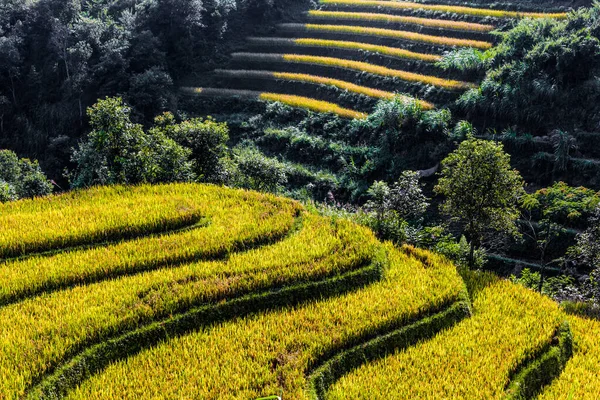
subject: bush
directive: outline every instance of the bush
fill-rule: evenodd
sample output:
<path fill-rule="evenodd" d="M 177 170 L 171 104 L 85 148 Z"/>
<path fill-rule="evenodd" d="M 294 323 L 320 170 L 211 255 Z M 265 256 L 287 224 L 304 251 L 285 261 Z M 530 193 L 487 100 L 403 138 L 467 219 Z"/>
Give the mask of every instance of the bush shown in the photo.
<path fill-rule="evenodd" d="M 239 147 L 234 150 L 234 168 L 232 180 L 234 185 L 239 187 L 261 191 L 276 192 L 281 191 L 287 182 L 286 165 L 274 158 L 267 157 L 255 147 Z"/>
<path fill-rule="evenodd" d="M 159 129 L 153 129 L 146 133 L 141 125 L 132 123 L 130 119 L 131 109 L 118 97 L 108 97 L 87 110 L 92 130 L 72 155 L 72 161 L 78 165 L 71 177 L 71 186 L 75 188 L 121 183 L 128 184 L 191 181 L 195 179 L 192 162 L 190 161 L 191 151 L 183 147 Z"/>
<path fill-rule="evenodd" d="M 177 124 L 172 113 L 165 113 L 155 119 L 155 126 L 149 133 L 163 132 L 166 136 L 173 139 L 182 146 L 191 150 L 191 158 L 194 164 L 192 169 L 200 181 L 204 182 L 223 183 L 227 178 L 226 163 L 227 149 L 226 143 L 229 139 L 229 130 L 226 123 L 219 123 L 210 117 L 206 119 L 196 118 L 184 121 Z"/>
<path fill-rule="evenodd" d="M 12 201 L 21 198 L 32 198 L 38 196 L 44 196 L 50 194 L 53 186 L 42 171 L 37 161 L 31 161 L 28 159 L 19 159 L 17 155 L 13 152 L 8 150 L 0 150 L 0 202 Z"/>

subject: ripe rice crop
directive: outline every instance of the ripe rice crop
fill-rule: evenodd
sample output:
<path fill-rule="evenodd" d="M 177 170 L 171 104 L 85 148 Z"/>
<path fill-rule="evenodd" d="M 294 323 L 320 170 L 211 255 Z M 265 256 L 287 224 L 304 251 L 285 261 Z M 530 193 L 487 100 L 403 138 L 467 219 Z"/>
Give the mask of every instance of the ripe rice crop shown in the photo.
<path fill-rule="evenodd" d="M 282 103 L 292 107 L 304 108 L 313 111 L 323 113 L 332 113 L 345 118 L 363 119 L 367 117 L 368 114 L 345 108 L 333 103 L 300 96 L 282 94 L 272 93 L 260 93 L 260 100 L 281 102 Z"/>
<path fill-rule="evenodd" d="M 184 88 L 185 92 L 207 96 L 235 96 L 255 98 L 259 100 L 280 102 L 289 106 L 310 110 L 315 112 L 328 113 L 332 113 L 344 118 L 365 119 L 368 115 L 364 113 L 342 107 L 336 104 L 311 98 L 293 95 L 280 94 L 255 91 L 211 88 Z M 234 58 L 243 53 L 233 53 Z M 259 58 L 254 60 L 260 61 Z"/>
<path fill-rule="evenodd" d="M 173 186 L 142 186 L 134 189 L 114 186 L 110 188 L 95 188 L 88 191 L 66 193 L 48 198 L 4 203 L 0 205 L 0 258 L 16 256 L 42 251 L 103 241 L 135 237 L 141 234 L 170 230 L 194 224 L 200 219 L 201 213 L 193 198 L 181 196 Z"/>
<path fill-rule="evenodd" d="M 414 17 L 385 14 L 357 12 L 344 12 L 330 11 L 312 10 L 307 14 L 311 17 L 316 18 L 343 20 L 373 21 L 390 23 L 411 24 L 434 28 L 438 28 L 464 31 L 483 32 L 490 32 L 496 28 L 491 25 L 458 21 Z"/>
<path fill-rule="evenodd" d="M 406 324 L 429 310 L 434 310 L 456 301 L 463 289 L 463 284 L 454 267 L 446 262 L 437 261 L 427 268 L 422 262 L 388 246 L 390 264 L 382 281 L 354 292 L 304 305 L 236 320 L 170 340 L 156 347 L 142 352 L 126 360 L 117 362 L 81 385 L 66 398 L 73 399 L 134 399 L 142 395 L 147 397 L 215 399 L 222 398 L 247 400 L 279 393 L 281 388 L 285 399 L 306 399 L 307 373 L 321 357 L 334 353 L 348 345 L 383 330 Z"/>
<path fill-rule="evenodd" d="M 374 260 L 380 246 L 370 231 L 346 221 L 334 221 L 305 213 L 302 228 L 297 232 L 274 244 L 245 252 L 232 254 L 226 261 L 204 261 L 147 272 L 46 294 L 0 308 L 0 391 L 7 398 L 21 398 L 32 383 L 66 358 L 88 346 L 157 319 L 163 318 L 201 304 L 213 304 L 254 292 L 283 287 L 298 282 L 310 282 L 357 269 Z"/>
<path fill-rule="evenodd" d="M 285 54 L 281 55 L 273 55 L 273 61 L 277 60 L 276 56 L 281 57 L 284 61 L 296 63 L 300 63 L 329 66 L 333 67 L 342 68 L 388 77 L 392 77 L 413 82 L 418 82 L 448 89 L 465 89 L 477 86 L 471 83 L 445 79 L 432 76 L 425 75 L 399 70 L 391 69 L 373 64 L 368 63 L 337 58 L 294 54 Z M 247 58 L 251 58 L 250 54 Z"/>
<path fill-rule="evenodd" d="M 279 72 L 252 70 L 214 70 L 217 75 L 232 77 L 256 79 L 274 79 L 312 83 L 333 86 L 343 90 L 347 90 L 351 92 L 362 94 L 371 97 L 386 99 L 393 99 L 394 93 L 384 91 L 361 86 L 346 81 L 307 74 L 295 73 Z"/>
<path fill-rule="evenodd" d="M 548 13 L 526 12 L 499 10 L 461 6 L 437 4 L 427 4 L 403 1 L 382 1 L 360 0 L 318 0 L 322 4 L 354 7 L 358 6 L 363 7 L 387 8 L 392 9 L 418 9 L 443 12 L 477 16 L 482 17 L 509 18 L 557 18 L 559 19 L 566 18 L 567 13 Z"/>
<path fill-rule="evenodd" d="M 552 341 L 555 331 L 566 318 L 555 302 L 532 291 L 504 280 L 497 280 L 475 294 L 473 304 L 474 316 L 461 322 L 451 329 L 440 334 L 431 340 L 366 365 L 343 377 L 333 385 L 326 398 L 330 400 L 339 399 L 371 399 L 373 392 L 386 399 L 431 399 L 435 398 L 474 399 L 500 399 L 506 397 L 505 388 L 512 374 L 519 365 Z"/>
<path fill-rule="evenodd" d="M 565 368 L 560 376 L 551 383 L 542 393 L 538 398 L 540 400 L 562 400 L 566 399 L 589 400 L 596 400 L 600 391 L 600 382 L 599 378 L 600 362 L 600 321 L 573 316 L 569 317 L 574 336 L 574 353 L 572 358 L 567 363 Z"/>
<path fill-rule="evenodd" d="M 492 43 L 483 41 L 448 37 L 444 36 L 430 35 L 413 32 L 379 28 L 345 25 L 304 24 L 281 24 L 280 26 L 285 29 L 313 31 L 334 33 L 360 35 L 382 37 L 412 41 L 438 45 L 448 46 L 471 47 L 481 49 L 488 49 L 492 47 Z"/>
<path fill-rule="evenodd" d="M 317 83 L 327 85 L 331 85 L 348 91 L 362 94 L 373 97 L 384 99 L 392 99 L 396 96 L 399 96 L 406 101 L 412 101 L 416 99 L 407 96 L 399 95 L 393 93 L 365 87 L 353 84 L 349 82 L 339 80 L 331 78 L 317 76 L 305 74 L 282 73 L 274 73 L 275 77 L 281 79 L 294 80 Z M 419 100 L 415 100 L 420 104 L 423 109 L 433 109 L 433 104 Z"/>
<path fill-rule="evenodd" d="M 90 193 L 82 192 L 82 199 L 74 198 L 78 201 L 90 200 L 90 204 L 97 204 L 96 197 L 102 198 L 104 194 L 121 193 L 122 198 L 134 203 L 137 198 L 144 204 L 145 193 L 152 190 L 155 194 L 155 204 L 176 208 L 184 205 L 210 221 L 206 224 L 177 232 L 140 238 L 88 249 L 81 249 L 49 255 L 37 255 L 21 259 L 9 260 L 0 263 L 0 305 L 36 293 L 125 274 L 129 274 L 175 264 L 224 255 L 238 248 L 242 248 L 260 242 L 266 243 L 280 238 L 290 230 L 295 220 L 294 216 L 301 209 L 298 204 L 271 196 L 242 191 L 234 191 L 217 187 L 179 184 L 153 187 L 143 186 L 131 188 L 112 188 L 92 189 Z M 170 203 L 162 200 L 161 196 L 169 196 Z M 59 205 L 62 198 L 57 196 L 56 200 Z M 53 199 L 45 201 L 52 203 Z"/>
<path fill-rule="evenodd" d="M 391 47 L 359 42 L 333 40 L 306 38 L 300 38 L 296 39 L 290 38 L 248 38 L 251 43 L 264 44 L 276 46 L 290 46 L 319 47 L 344 49 L 366 51 L 394 57 L 410 59 L 429 62 L 438 62 L 443 56 L 440 55 L 415 52 L 399 48 Z"/>
<path fill-rule="evenodd" d="M 342 90 L 360 94 L 371 97 L 382 99 L 392 99 L 398 95 L 406 101 L 416 101 L 425 109 L 432 109 L 433 105 L 427 102 L 418 100 L 407 96 L 399 95 L 393 93 L 354 84 L 346 81 L 325 77 L 307 74 L 297 73 L 279 72 L 252 70 L 214 70 L 218 75 L 235 77 L 239 78 L 262 79 L 276 79 L 281 80 L 302 82 L 332 86 Z"/>

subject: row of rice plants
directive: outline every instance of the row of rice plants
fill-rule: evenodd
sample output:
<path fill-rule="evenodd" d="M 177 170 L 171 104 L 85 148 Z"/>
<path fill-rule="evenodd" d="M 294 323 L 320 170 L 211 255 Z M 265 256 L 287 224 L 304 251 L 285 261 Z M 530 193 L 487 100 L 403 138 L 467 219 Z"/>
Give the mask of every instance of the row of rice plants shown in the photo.
<path fill-rule="evenodd" d="M 79 286 L 29 299 L 0 308 L 0 393 L 7 399 L 21 398 L 32 384 L 59 364 L 85 347 L 138 327 L 146 323 L 204 304 L 214 304 L 248 294 L 326 278 L 361 268 L 375 259 L 380 246 L 370 231 L 345 221 L 334 222 L 329 219 L 307 214 L 301 230 L 277 243 L 243 253 L 234 253 L 225 261 L 205 261 L 138 274 L 85 286 Z"/>
<path fill-rule="evenodd" d="M 488 49 L 492 47 L 492 43 L 483 41 L 457 38 L 438 35 L 430 35 L 414 32 L 380 28 L 346 25 L 307 24 L 286 23 L 278 26 L 285 30 L 319 32 L 358 35 L 372 36 L 405 40 L 444 46 L 448 46 L 471 47 L 481 49 Z"/>
<path fill-rule="evenodd" d="M 312 10 L 308 12 L 308 16 L 314 18 L 341 20 L 345 20 L 368 21 L 417 25 L 425 27 L 477 32 L 489 32 L 495 29 L 494 25 L 458 21 L 416 17 L 395 15 L 375 13 L 357 12 L 328 11 L 318 10 Z"/>
<path fill-rule="evenodd" d="M 175 207 L 188 204 L 209 221 L 207 225 L 201 225 L 177 232 L 140 238 L 88 249 L 80 249 L 48 255 L 37 255 L 21 259 L 11 259 L 0 263 L 0 305 L 37 293 L 54 290 L 76 284 L 84 283 L 190 261 L 223 256 L 229 252 L 256 244 L 271 242 L 284 236 L 292 227 L 300 208 L 297 203 L 272 196 L 243 191 L 235 191 L 214 186 L 179 184 L 156 187 L 155 203 L 164 204 L 160 195 L 168 196 L 173 199 L 188 199 L 187 203 L 173 203 Z M 145 187 L 134 187 L 120 191 L 124 197 L 133 201 L 138 190 L 145 190 Z M 91 190 L 100 196 L 103 190 L 111 192 L 111 188 Z M 50 203 L 54 199 L 43 200 Z M 83 214 L 80 219 L 87 218 Z M 85 192 L 79 192 L 86 197 Z M 110 202 L 107 206 L 112 209 Z"/>
<path fill-rule="evenodd" d="M 240 78 L 259 79 L 273 79 L 318 84 L 336 87 L 336 88 L 363 95 L 380 99 L 391 99 L 397 96 L 401 97 L 404 101 L 416 101 L 411 97 L 353 84 L 353 83 L 337 79 L 326 77 L 300 73 L 277 72 L 256 70 L 215 70 L 216 75 Z M 433 104 L 420 100 L 415 100 L 425 109 L 433 109 Z"/>
<path fill-rule="evenodd" d="M 559 378 L 553 381 L 541 394 L 538 398 L 540 400 L 562 400 L 566 399 L 593 400 L 597 399 L 600 392 L 600 381 L 599 377 L 600 363 L 600 321 L 583 318 L 570 315 L 569 319 L 572 329 L 574 337 L 574 354 L 571 360 L 568 361 L 565 368 Z"/>
<path fill-rule="evenodd" d="M 356 119 L 365 119 L 368 115 L 368 114 L 345 108 L 333 103 L 300 96 L 272 93 L 260 93 L 260 100 L 279 102 L 293 107 L 304 108 L 313 111 L 323 113 L 332 113 L 342 117 Z"/>
<path fill-rule="evenodd" d="M 339 49 L 356 50 L 370 52 L 393 57 L 429 62 L 438 62 L 442 57 L 441 55 L 413 52 L 409 50 L 398 48 L 367 43 L 347 41 L 307 38 L 249 38 L 250 43 L 261 45 L 280 46 L 292 46 Z"/>
<path fill-rule="evenodd" d="M 229 89 L 211 88 L 182 88 L 181 90 L 186 93 L 210 97 L 232 97 L 253 98 L 258 100 L 280 102 L 289 106 L 310 110 L 315 112 L 328 113 L 332 113 L 344 118 L 363 119 L 367 117 L 367 114 L 350 109 L 342 107 L 336 104 L 307 97 L 283 94 L 254 91 Z"/>
<path fill-rule="evenodd" d="M 567 13 L 550 13 L 528 12 L 512 11 L 491 9 L 439 4 L 428 4 L 404 1 L 388 1 L 356 0 L 318 0 L 322 4 L 337 6 L 355 7 L 384 8 L 399 10 L 411 10 L 418 9 L 475 16 L 480 17 L 509 18 L 566 18 Z"/>
<path fill-rule="evenodd" d="M 364 366 L 343 377 L 332 386 L 326 397 L 328 399 L 371 399 L 373 392 L 386 399 L 429 398 L 500 399 L 506 396 L 505 388 L 516 370 L 542 349 L 550 344 L 557 330 L 565 320 L 565 316 L 555 302 L 532 291 L 507 281 L 484 276 L 484 281 L 466 286 L 479 286 L 473 300 L 474 316 L 461 322 L 453 328 L 437 336 L 429 341 L 396 353 Z"/>
<path fill-rule="evenodd" d="M 383 280 L 363 289 L 336 297 L 274 312 L 265 313 L 229 322 L 174 339 L 113 365 L 84 383 L 66 398 L 73 399 L 132 399 L 141 396 L 170 398 L 249 399 L 276 394 L 288 399 L 307 399 L 307 373 L 323 360 L 349 345 L 355 344 L 389 329 L 407 324 L 429 311 L 444 308 L 459 298 L 464 286 L 454 267 L 446 262 L 427 267 L 420 261 L 388 246 L 390 265 Z"/>
<path fill-rule="evenodd" d="M 115 186 L 108 188 L 97 188 L 87 191 L 77 191 L 50 197 L 45 199 L 25 200 L 0 204 L 0 258 L 4 258 L 71 246 L 94 243 L 98 241 L 115 240 L 134 237 L 155 232 L 161 232 L 195 224 L 200 218 L 199 202 L 192 193 L 192 186 L 180 185 L 166 185 L 164 186 L 142 186 L 134 188 Z"/>
<path fill-rule="evenodd" d="M 306 74 L 282 72 L 265 71 L 259 70 L 222 70 L 218 69 L 214 72 L 220 76 L 253 79 L 277 79 L 281 80 L 294 81 L 332 86 L 355 93 L 362 94 L 371 97 L 383 99 L 390 99 L 394 97 L 394 93 L 384 91 L 361 86 L 346 81 L 325 77 Z"/>
<path fill-rule="evenodd" d="M 252 61 L 261 62 L 286 62 L 327 66 L 337 68 L 342 68 L 361 72 L 365 72 L 380 76 L 396 78 L 411 82 L 417 82 L 429 85 L 437 86 L 445 89 L 454 90 L 461 90 L 475 87 L 476 85 L 472 83 L 446 79 L 399 70 L 391 69 L 377 65 L 368 63 L 338 58 L 306 55 L 294 54 L 254 53 L 235 53 L 232 55 L 234 60 Z"/>

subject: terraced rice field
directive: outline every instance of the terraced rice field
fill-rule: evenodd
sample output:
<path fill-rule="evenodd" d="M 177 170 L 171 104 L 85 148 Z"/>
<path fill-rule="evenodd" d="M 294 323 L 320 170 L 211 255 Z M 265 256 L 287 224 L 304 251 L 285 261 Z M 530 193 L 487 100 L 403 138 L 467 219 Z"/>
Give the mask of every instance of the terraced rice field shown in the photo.
<path fill-rule="evenodd" d="M 289 105 L 314 111 L 332 113 L 344 118 L 363 118 L 370 112 L 373 103 L 362 99 L 388 99 L 390 95 L 399 94 L 404 101 L 418 100 L 423 107 L 442 106 L 465 90 L 477 86 L 478 82 L 463 82 L 452 71 L 445 71 L 435 65 L 445 52 L 459 48 L 474 48 L 484 51 L 493 47 L 495 38 L 491 33 L 509 19 L 526 18 L 564 18 L 566 13 L 545 13 L 534 10 L 518 11 L 429 2 L 350 0 L 320 0 L 317 9 L 307 10 L 305 15 L 298 17 L 306 22 L 280 23 L 272 37 L 248 37 L 248 51 L 233 54 L 230 68 L 216 70 L 212 86 L 188 92 L 210 96 L 241 96 L 239 90 L 248 91 L 244 97 L 269 101 L 280 101 Z M 372 77 L 365 82 L 364 75 Z"/>
<path fill-rule="evenodd" d="M 278 394 L 285 399 L 429 398 L 530 398 L 541 389 L 543 399 L 593 398 L 598 389 L 598 322 L 565 315 L 554 302 L 488 273 L 464 272 L 462 278 L 451 263 L 439 256 L 408 246 L 400 248 L 377 241 L 370 231 L 351 222 L 311 214 L 295 201 L 262 194 L 204 185 L 176 184 L 157 186 L 99 188 L 52 197 L 0 205 L 0 222 L 12 227 L 12 239 L 6 237 L 0 246 L 4 258 L 0 262 L 0 399 L 124 399 L 155 398 L 249 399 Z M 63 224 L 57 215 L 70 215 L 72 224 Z M 31 224 L 34 216 L 44 223 Z"/>

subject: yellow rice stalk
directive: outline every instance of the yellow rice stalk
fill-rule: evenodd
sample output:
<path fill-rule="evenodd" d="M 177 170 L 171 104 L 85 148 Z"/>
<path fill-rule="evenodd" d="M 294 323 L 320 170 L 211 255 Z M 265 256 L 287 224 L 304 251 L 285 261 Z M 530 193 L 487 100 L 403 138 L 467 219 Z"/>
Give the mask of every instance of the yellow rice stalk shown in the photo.
<path fill-rule="evenodd" d="M 351 6 L 370 7 L 394 9 L 418 9 L 468 15 L 483 17 L 508 18 L 555 18 L 559 19 L 566 18 L 567 13 L 548 13 L 526 12 L 511 11 L 448 5 L 441 5 L 427 4 L 403 1 L 382 1 L 360 0 L 319 0 L 321 4 L 325 4 L 343 6 Z"/>
<path fill-rule="evenodd" d="M 330 66 L 354 70 L 387 77 L 393 77 L 412 82 L 419 82 L 448 89 L 458 89 L 458 90 L 471 88 L 477 86 L 471 83 L 446 79 L 399 70 L 396 70 L 364 62 L 355 61 L 337 58 L 316 56 L 291 54 L 282 55 L 284 60 L 290 62 L 303 63 Z"/>
<path fill-rule="evenodd" d="M 344 41 L 306 38 L 302 38 L 294 40 L 296 44 L 305 46 L 334 48 L 358 50 L 362 50 L 389 56 L 411 59 L 429 62 L 435 62 L 440 60 L 442 56 L 433 54 L 419 53 L 399 48 L 378 45 L 367 43 Z"/>
<path fill-rule="evenodd" d="M 159 232 L 195 223 L 200 217 L 198 205 L 191 196 L 178 192 L 178 187 L 173 185 L 143 186 L 133 188 L 115 186 L 108 188 L 95 188 L 88 191 L 72 192 L 46 198 L 5 203 L 0 205 L 0 258 L 101 241 L 131 237 L 150 232 Z"/>
<path fill-rule="evenodd" d="M 570 315 L 569 319 L 574 337 L 574 352 L 573 356 L 567 363 L 561 375 L 556 379 L 546 388 L 538 398 L 540 400 L 563 400 L 567 399 L 588 400 L 597 400 L 600 392 L 600 321 L 583 318 Z"/>
<path fill-rule="evenodd" d="M 110 366 L 104 371 L 84 383 L 69 395 L 67 399 L 135 399 L 142 395 L 149 398 L 234 399 L 246 400 L 279 393 L 282 388 L 285 399 L 306 400 L 307 366 L 325 352 L 342 346 L 351 339 L 392 323 L 402 325 L 426 311 L 456 299 L 464 285 L 451 264 L 436 261 L 434 265 L 426 267 L 420 261 L 390 247 L 390 265 L 383 280 L 363 289 L 334 298 L 317 301 L 305 305 L 228 322 L 215 327 L 177 338 Z"/>
<path fill-rule="evenodd" d="M 427 18 L 423 18 L 385 14 L 358 12 L 346 12 L 330 11 L 312 10 L 307 14 L 312 17 L 319 18 L 346 20 L 373 21 L 390 23 L 411 24 L 434 28 L 438 28 L 465 31 L 480 32 L 491 32 L 495 27 L 491 25 L 458 21 L 447 20 Z"/>
<path fill-rule="evenodd" d="M 143 324 L 185 310 L 194 305 L 219 302 L 251 292 L 260 291 L 340 274 L 364 265 L 374 258 L 380 246 L 369 230 L 343 220 L 333 222 L 328 218 L 307 214 L 301 230 L 272 245 L 245 252 L 232 254 L 226 261 L 210 261 L 193 263 L 120 278 L 85 286 L 79 286 L 36 297 L 0 308 L 0 392 L 3 399 L 20 399 L 36 377 L 44 374 L 71 354 L 73 350 L 102 341 L 116 334 L 139 328 Z M 218 195 L 212 200 L 220 201 Z"/>
<path fill-rule="evenodd" d="M 357 85 L 346 81 L 331 78 L 305 74 L 278 72 L 274 72 L 273 74 L 276 78 L 281 79 L 314 83 L 333 86 L 348 91 L 382 99 L 392 99 L 397 95 L 393 93 L 380 90 Z M 417 100 L 423 109 L 432 109 L 433 105 L 425 101 Z M 414 99 L 407 96 L 400 96 L 406 101 L 412 101 Z"/>
<path fill-rule="evenodd" d="M 553 301 L 523 287 L 501 280 L 482 290 L 474 299 L 474 316 L 461 322 L 453 328 L 425 342 L 362 367 L 341 378 L 329 391 L 327 399 L 372 399 L 375 392 L 379 398 L 392 399 L 501 399 L 505 397 L 505 386 L 516 367 L 539 349 L 550 343 L 557 328 L 565 320 L 565 316 Z"/>
<path fill-rule="evenodd" d="M 293 107 L 304 108 L 312 111 L 324 113 L 333 113 L 346 118 L 362 119 L 367 118 L 368 114 L 341 107 L 337 104 L 300 96 L 271 93 L 261 93 L 260 100 L 280 102 Z"/>
<path fill-rule="evenodd" d="M 235 191 L 223 188 L 201 185 L 176 184 L 154 188 L 154 203 L 170 206 L 161 196 L 169 196 L 169 201 L 179 200 L 177 207 L 185 205 L 209 220 L 208 225 L 195 227 L 179 232 L 140 238 L 99 247 L 58 253 L 50 256 L 39 255 L 21 259 L 9 260 L 0 263 L 0 305 L 33 293 L 38 293 L 44 290 L 95 281 L 107 277 L 122 275 L 156 268 L 178 262 L 196 260 L 230 252 L 241 245 L 258 241 L 266 241 L 282 236 L 291 229 L 300 206 L 292 201 L 283 201 L 278 198 L 245 191 Z M 124 199 L 143 200 L 143 196 L 134 194 L 150 190 L 146 186 L 123 189 L 119 191 Z M 104 188 L 91 190 L 94 195 L 111 194 L 114 188 Z M 91 195 L 81 191 L 83 198 L 89 199 Z M 107 202 L 107 212 L 115 209 Z"/>
<path fill-rule="evenodd" d="M 342 25 L 305 24 L 305 28 L 310 31 L 328 32 L 385 37 L 413 41 L 437 45 L 467 47 L 471 47 L 481 49 L 488 49 L 492 47 L 492 43 L 483 41 L 455 38 L 443 36 L 432 35 L 428 35 L 414 32 L 377 28 L 356 26 Z"/>

